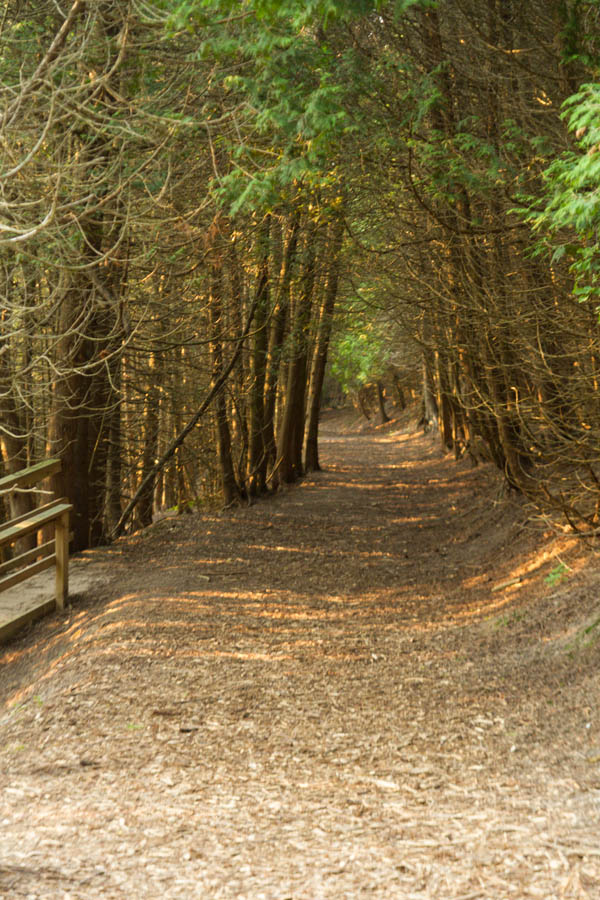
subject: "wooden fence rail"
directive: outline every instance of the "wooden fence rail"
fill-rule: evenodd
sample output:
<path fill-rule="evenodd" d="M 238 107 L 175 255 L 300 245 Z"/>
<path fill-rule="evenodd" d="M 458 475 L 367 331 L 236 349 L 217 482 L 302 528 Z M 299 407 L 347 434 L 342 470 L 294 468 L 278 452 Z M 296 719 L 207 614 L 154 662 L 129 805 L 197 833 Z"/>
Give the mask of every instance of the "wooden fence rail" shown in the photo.
<path fill-rule="evenodd" d="M 0 563 L 0 592 L 7 589 L 48 568 L 55 566 L 56 572 L 55 594 L 57 609 L 63 609 L 68 596 L 68 568 L 69 516 L 73 506 L 64 499 L 55 499 L 23 515 L 16 517 L 0 526 L 0 549 L 7 545 L 14 544 L 21 538 L 40 531 L 50 525 L 54 525 L 54 539 L 43 543 Z M 39 482 L 60 470 L 61 462 L 57 459 L 51 459 L 27 468 L 0 479 L 0 495 L 30 489 Z"/>

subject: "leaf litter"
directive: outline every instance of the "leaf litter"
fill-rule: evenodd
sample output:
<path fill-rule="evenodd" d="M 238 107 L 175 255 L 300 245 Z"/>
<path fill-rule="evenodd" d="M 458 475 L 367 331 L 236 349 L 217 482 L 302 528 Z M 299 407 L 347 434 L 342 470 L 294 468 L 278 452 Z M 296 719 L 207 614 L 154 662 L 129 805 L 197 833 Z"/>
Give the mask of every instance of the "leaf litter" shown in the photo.
<path fill-rule="evenodd" d="M 360 897 L 450 900 L 600 898 L 600 644 L 586 628 L 599 617 L 600 579 L 593 554 L 565 536 L 543 533 L 521 499 L 500 495 L 495 471 L 447 459 L 430 437 L 413 433 L 406 422 L 359 431 L 338 411 L 324 418 L 321 451 L 326 469 L 279 495 L 236 510 L 171 519 L 95 552 L 106 581 L 78 598 L 67 614 L 45 620 L 1 652 L 0 896 L 10 898 L 238 898 L 275 900 Z M 558 557 L 569 566 L 568 578 L 548 580 Z"/>

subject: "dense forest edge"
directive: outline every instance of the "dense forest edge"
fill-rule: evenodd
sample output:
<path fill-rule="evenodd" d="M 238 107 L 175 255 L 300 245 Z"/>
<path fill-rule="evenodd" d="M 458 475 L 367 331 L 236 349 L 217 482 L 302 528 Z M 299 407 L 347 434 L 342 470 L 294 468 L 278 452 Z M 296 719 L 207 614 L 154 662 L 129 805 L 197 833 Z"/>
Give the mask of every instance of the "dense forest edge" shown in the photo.
<path fill-rule="evenodd" d="M 0 23 L 0 261 L 3 280 L 0 361 L 0 442 L 4 475 L 52 455 L 64 463 L 45 488 L 73 503 L 73 550 L 82 550 L 151 523 L 162 511 L 243 504 L 319 469 L 318 416 L 323 405 L 351 400 L 369 417 L 417 403 L 421 422 L 454 456 L 493 462 L 510 488 L 530 500 L 548 525 L 594 539 L 600 522 L 600 437 L 597 243 L 600 112 L 598 4 L 592 0 L 466 0 L 312 1 L 226 0 L 74 0 L 71 4 L 7 2 Z M 4 520 L 30 511 L 40 500 L 29 491 L 2 499 Z"/>

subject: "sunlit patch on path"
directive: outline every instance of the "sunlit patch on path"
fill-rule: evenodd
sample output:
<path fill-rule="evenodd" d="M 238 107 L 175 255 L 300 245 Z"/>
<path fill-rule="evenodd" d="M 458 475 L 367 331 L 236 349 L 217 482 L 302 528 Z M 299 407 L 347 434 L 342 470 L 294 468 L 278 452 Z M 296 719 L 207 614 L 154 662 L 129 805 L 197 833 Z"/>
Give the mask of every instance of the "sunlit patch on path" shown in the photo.
<path fill-rule="evenodd" d="M 163 521 L 111 548 L 111 578 L 93 593 L 80 599 L 63 619 L 50 620 L 2 652 L 1 823 L 0 896 L 63 898 L 228 898 L 309 900 L 361 896 L 380 898 L 593 898 L 600 876 L 598 842 L 600 799 L 593 749 L 600 740 L 592 705 L 598 690 L 597 649 L 577 650 L 582 621 L 592 616 L 597 595 L 585 568 L 568 584 L 551 584 L 556 548 L 529 525 L 523 504 L 500 494 L 494 472 L 444 459 L 432 440 L 409 432 L 342 435 L 326 428 L 321 452 L 327 469 L 271 500 L 217 514 Z"/>

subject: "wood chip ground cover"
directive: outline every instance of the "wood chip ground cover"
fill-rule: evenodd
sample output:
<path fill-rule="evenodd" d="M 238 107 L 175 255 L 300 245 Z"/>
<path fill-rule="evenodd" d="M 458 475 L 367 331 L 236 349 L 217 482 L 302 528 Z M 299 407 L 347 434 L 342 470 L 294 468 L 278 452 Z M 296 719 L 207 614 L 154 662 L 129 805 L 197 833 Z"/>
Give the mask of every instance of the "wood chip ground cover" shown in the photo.
<path fill-rule="evenodd" d="M 449 900 L 521 898 L 600 898 L 599 580 L 594 552 L 539 528 L 521 501 L 501 493 L 495 472 L 444 458 L 432 440 L 396 423 L 395 430 L 348 431 L 342 414 L 327 415 L 321 446 L 326 469 L 276 497 L 241 509 L 165 520 L 94 555 L 106 583 L 77 598 L 67 614 L 46 620 L 1 651 L 0 898 L 235 898 L 270 900 L 364 897 Z M 568 577 L 549 578 L 564 561 Z"/>

